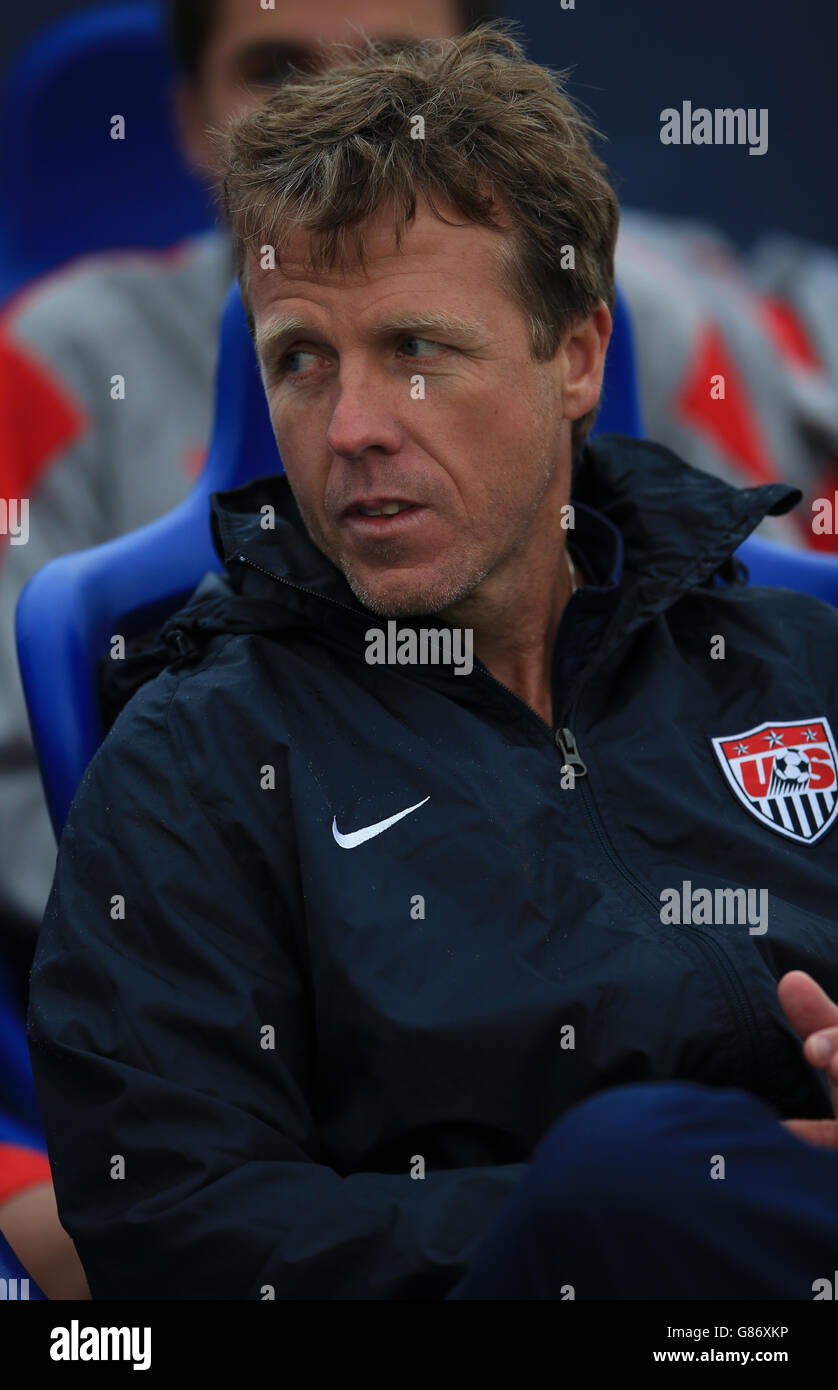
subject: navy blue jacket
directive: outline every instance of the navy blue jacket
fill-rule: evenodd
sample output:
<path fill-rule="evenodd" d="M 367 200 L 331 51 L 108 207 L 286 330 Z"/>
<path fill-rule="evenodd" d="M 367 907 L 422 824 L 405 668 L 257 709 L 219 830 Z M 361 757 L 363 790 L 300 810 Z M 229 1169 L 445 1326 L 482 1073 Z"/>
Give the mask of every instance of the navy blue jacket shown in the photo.
<path fill-rule="evenodd" d="M 364 634 L 380 624 L 307 537 L 285 478 L 270 477 L 213 498 L 213 532 L 225 565 L 164 628 L 158 675 L 153 661 L 84 776 L 66 827 L 32 974 L 28 1033 L 61 1219 L 78 1247 L 94 1297 L 387 1299 L 444 1297 L 548 1130 L 574 1102 L 614 1084 L 679 1078 L 754 1092 L 785 1118 L 831 1115 L 825 1078 L 809 1065 L 776 1000 L 777 978 L 799 966 L 838 998 L 838 834 L 832 826 L 834 761 L 824 743 L 838 714 L 838 613 L 816 599 L 736 583 L 730 554 L 767 513 L 786 511 L 800 495 L 783 484 L 740 490 L 690 468 L 661 447 L 607 436 L 583 452 L 573 484 L 579 522 L 570 542 L 591 583 L 571 598 L 557 634 L 552 728 L 482 667 L 369 665 Z M 662 908 L 683 891 L 741 889 L 767 893 L 767 928 Z M 749 765 L 753 796 L 743 800 L 732 780 L 748 738 L 769 750 Z M 337 839 L 393 817 L 392 826 L 354 846 Z"/>

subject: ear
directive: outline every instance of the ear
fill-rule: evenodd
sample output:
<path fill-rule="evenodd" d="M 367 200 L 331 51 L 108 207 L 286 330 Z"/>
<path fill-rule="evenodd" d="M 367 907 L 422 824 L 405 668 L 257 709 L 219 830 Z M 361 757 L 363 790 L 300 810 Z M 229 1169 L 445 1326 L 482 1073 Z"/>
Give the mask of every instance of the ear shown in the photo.
<path fill-rule="evenodd" d="M 172 106 L 174 122 L 180 149 L 193 172 L 203 179 L 213 179 L 219 157 L 206 133 L 208 120 L 204 102 L 197 84 L 191 81 L 183 81 L 172 90 Z"/>
<path fill-rule="evenodd" d="M 612 317 L 607 307 L 603 300 L 586 319 L 580 320 L 567 331 L 562 351 L 563 380 L 562 384 L 563 416 L 571 420 L 579 419 L 596 406 L 601 393 L 606 352 L 612 329 Z"/>

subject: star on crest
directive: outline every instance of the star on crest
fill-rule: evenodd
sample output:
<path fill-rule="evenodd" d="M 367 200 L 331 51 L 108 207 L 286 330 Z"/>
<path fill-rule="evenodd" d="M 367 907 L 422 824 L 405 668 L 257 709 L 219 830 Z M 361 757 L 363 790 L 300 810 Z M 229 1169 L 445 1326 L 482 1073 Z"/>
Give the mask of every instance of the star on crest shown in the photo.
<path fill-rule="evenodd" d="M 767 732 L 764 736 L 768 741 L 770 748 L 778 745 L 783 746 L 783 736 L 772 729 Z"/>

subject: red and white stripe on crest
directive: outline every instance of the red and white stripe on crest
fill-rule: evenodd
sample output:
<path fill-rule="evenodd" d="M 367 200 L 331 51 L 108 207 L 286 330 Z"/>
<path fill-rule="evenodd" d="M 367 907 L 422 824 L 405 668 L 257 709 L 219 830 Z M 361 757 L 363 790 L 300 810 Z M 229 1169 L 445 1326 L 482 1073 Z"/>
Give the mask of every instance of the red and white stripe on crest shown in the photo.
<path fill-rule="evenodd" d="M 802 843 L 814 843 L 830 829 L 838 814 L 838 752 L 828 719 L 822 715 L 811 719 L 792 721 L 769 721 L 737 734 L 710 739 L 725 778 L 741 805 L 766 827 Z"/>

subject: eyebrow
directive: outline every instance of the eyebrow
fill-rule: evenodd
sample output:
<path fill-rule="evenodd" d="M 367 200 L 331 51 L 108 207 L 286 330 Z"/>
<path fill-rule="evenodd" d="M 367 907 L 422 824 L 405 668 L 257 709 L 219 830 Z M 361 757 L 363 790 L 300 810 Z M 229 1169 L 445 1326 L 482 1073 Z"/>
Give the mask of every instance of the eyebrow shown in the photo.
<path fill-rule="evenodd" d="M 481 320 L 464 318 L 445 312 L 416 311 L 391 315 L 379 321 L 369 330 L 374 337 L 384 337 L 397 332 L 408 332 L 423 335 L 437 333 L 471 343 L 480 342 L 489 336 L 488 326 Z M 284 314 L 276 317 L 256 335 L 256 350 L 260 361 L 268 361 L 277 356 L 285 345 L 296 336 L 308 337 L 313 341 L 323 341 L 323 333 L 297 314 Z"/>

